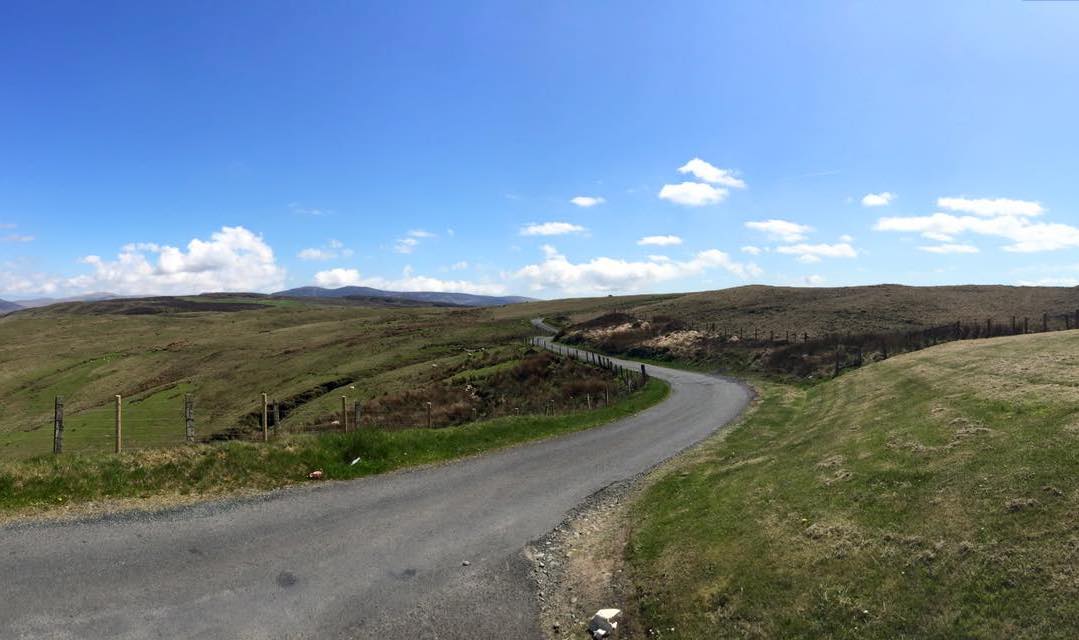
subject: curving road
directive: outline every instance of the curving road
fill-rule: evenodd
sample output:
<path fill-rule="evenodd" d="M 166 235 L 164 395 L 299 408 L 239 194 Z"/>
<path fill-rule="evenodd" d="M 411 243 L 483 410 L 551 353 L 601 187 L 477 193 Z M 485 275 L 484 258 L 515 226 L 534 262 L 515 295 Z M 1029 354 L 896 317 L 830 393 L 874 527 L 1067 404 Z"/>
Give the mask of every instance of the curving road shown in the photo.
<path fill-rule="evenodd" d="M 650 373 L 671 382 L 672 394 L 667 401 L 635 416 L 605 426 L 444 465 L 350 481 L 273 492 L 261 498 L 224 501 L 157 514 L 126 515 L 72 523 L 46 523 L 0 527 L 0 638 L 458 638 L 539 638 L 536 608 L 522 547 L 557 526 L 568 511 L 608 484 L 635 476 L 706 437 L 738 415 L 750 399 L 750 392 L 738 383 L 711 376 L 650 366 Z"/>

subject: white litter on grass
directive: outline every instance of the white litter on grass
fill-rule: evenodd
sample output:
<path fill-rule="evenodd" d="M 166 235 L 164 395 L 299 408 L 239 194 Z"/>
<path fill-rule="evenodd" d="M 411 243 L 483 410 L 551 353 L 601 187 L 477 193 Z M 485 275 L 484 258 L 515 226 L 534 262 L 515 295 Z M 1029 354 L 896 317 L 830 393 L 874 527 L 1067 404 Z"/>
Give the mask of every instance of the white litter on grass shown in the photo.
<path fill-rule="evenodd" d="M 361 459 L 360 457 L 356 457 L 350 464 L 350 466 L 354 466 L 355 465 L 361 461 Z"/>

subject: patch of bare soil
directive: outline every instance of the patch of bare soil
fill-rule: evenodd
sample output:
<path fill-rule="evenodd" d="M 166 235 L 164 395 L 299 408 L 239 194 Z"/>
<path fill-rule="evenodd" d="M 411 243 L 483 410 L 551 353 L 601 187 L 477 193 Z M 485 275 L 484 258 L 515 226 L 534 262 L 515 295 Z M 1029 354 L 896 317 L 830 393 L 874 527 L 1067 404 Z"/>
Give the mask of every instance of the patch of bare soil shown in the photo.
<path fill-rule="evenodd" d="M 611 486 L 594 495 L 545 537 L 528 546 L 524 552 L 533 564 L 532 576 L 535 581 L 540 613 L 540 624 L 545 637 L 550 639 L 589 638 L 588 622 L 600 608 L 621 608 L 623 615 L 616 637 L 622 639 L 646 636 L 636 624 L 631 600 L 624 596 L 632 592 L 623 553 L 629 534 L 628 507 L 638 489 L 632 480 Z"/>

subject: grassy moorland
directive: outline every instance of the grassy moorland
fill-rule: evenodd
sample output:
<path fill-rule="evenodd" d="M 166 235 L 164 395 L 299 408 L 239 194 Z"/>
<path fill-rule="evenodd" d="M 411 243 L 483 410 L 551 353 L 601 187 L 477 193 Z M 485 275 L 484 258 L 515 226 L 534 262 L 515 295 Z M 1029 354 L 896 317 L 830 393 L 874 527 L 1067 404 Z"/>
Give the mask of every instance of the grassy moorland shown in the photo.
<path fill-rule="evenodd" d="M 626 554 L 633 571 L 641 622 L 663 638 L 1073 638 L 1079 636 L 1079 331 L 950 343 L 876 363 L 817 385 L 797 387 L 763 381 L 759 406 L 724 437 L 713 439 L 650 487 L 633 509 L 633 527 Z"/>
<path fill-rule="evenodd" d="M 418 428 L 397 430 L 363 429 L 349 433 L 293 434 L 272 440 L 269 444 L 234 441 L 129 452 L 116 455 L 94 453 L 57 456 L 47 455 L 15 462 L 0 462 L 0 514 L 34 513 L 85 502 L 131 498 L 182 498 L 186 496 L 209 497 L 244 490 L 266 490 L 306 481 L 309 471 L 323 470 L 325 479 L 349 479 L 416 465 L 436 463 L 525 442 L 582 430 L 631 415 L 664 400 L 669 390 L 667 383 L 652 378 L 643 388 L 604 407 L 550 416 L 534 415 L 507 416 L 439 429 Z"/>
<path fill-rule="evenodd" d="M 112 446 L 114 395 L 123 395 L 125 444 L 131 447 L 156 447 L 180 444 L 184 439 L 183 395 L 193 394 L 198 435 L 251 430 L 257 425 L 262 392 L 286 406 L 281 427 L 298 431 L 322 422 L 339 409 L 342 394 L 364 402 L 437 384 L 490 364 L 490 351 L 514 344 L 536 332 L 527 321 L 537 315 L 622 307 L 660 298 L 653 296 L 572 300 L 480 309 L 472 308 L 397 306 L 384 300 L 364 301 L 272 298 L 237 294 L 62 304 L 0 316 L 0 460 L 23 458 L 51 451 L 54 396 L 65 397 L 65 452 L 108 451 Z"/>

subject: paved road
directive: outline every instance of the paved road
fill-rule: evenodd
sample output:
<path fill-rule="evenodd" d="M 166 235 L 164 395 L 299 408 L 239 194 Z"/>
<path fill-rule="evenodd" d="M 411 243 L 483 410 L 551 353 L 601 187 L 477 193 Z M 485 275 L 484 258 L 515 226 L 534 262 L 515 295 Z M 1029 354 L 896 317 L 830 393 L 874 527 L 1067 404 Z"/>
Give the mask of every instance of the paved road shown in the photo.
<path fill-rule="evenodd" d="M 23 525 L 0 529 L 0 638 L 441 638 L 538 638 L 535 602 L 521 548 L 555 527 L 569 510 L 608 484 L 630 478 L 698 441 L 735 417 L 747 403 L 750 393 L 734 382 L 699 374 L 649 366 L 651 373 L 672 383 L 671 399 L 632 418 L 564 437 L 517 447 L 438 467 L 275 492 L 261 498 L 220 502 L 154 515 L 131 515 L 76 523 Z"/>

